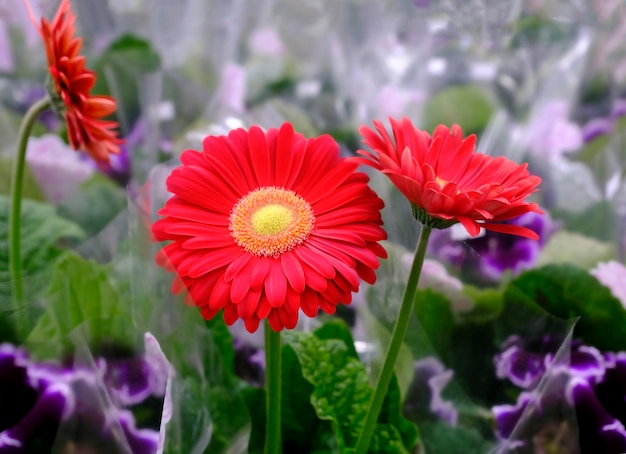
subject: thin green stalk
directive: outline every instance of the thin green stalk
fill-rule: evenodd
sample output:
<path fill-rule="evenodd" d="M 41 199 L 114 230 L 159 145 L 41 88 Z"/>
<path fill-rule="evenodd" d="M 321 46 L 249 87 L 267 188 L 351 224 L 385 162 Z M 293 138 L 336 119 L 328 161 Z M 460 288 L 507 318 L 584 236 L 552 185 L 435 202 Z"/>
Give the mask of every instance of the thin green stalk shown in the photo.
<path fill-rule="evenodd" d="M 401 306 L 381 370 L 378 377 L 374 393 L 370 401 L 366 418 L 357 442 L 355 454 L 365 454 L 367 451 L 392 377 L 397 357 L 406 333 L 420 275 L 426 252 L 427 245 L 432 228 L 423 225 L 407 284 L 404 293 Z"/>
<path fill-rule="evenodd" d="M 38 101 L 29 108 L 23 119 L 18 132 L 17 152 L 14 158 L 11 185 L 11 207 L 9 217 L 9 267 L 10 273 L 13 305 L 16 315 L 18 333 L 22 334 L 23 325 L 22 306 L 24 295 L 22 276 L 21 237 L 21 208 L 26 149 L 32 127 L 38 116 L 52 104 L 47 96 Z"/>
<path fill-rule="evenodd" d="M 266 319 L 264 328 L 265 334 L 266 379 L 267 400 L 266 403 L 267 421 L 265 447 L 265 454 L 280 454 L 282 445 L 281 437 L 281 343 L 280 332 L 276 332 L 271 329 Z"/>

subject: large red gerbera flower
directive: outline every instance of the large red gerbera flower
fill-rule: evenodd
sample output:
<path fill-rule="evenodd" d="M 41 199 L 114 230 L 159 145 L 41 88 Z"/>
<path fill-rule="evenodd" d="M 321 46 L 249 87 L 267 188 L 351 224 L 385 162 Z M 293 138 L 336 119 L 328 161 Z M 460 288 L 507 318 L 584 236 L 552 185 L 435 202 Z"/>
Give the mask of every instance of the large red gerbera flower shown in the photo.
<path fill-rule="evenodd" d="M 209 320 L 223 309 L 224 320 L 230 325 L 241 318 L 249 332 L 254 332 L 262 319 L 267 318 L 273 330 L 295 327 L 300 309 L 309 317 L 315 317 L 320 309 L 333 314 L 338 304 L 348 304 L 362 279 L 370 283 L 375 281 L 375 270 L 379 265 L 378 257 L 386 257 L 385 251 L 377 242 L 386 238 L 380 213 L 383 203 L 367 185 L 368 176 L 356 170 L 359 164 L 340 157 L 338 144 L 329 136 L 306 139 L 285 122 L 280 129 L 269 129 L 266 134 L 258 127 L 231 131 L 227 136 L 209 136 L 204 140 L 202 152 L 187 150 L 181 156 L 182 166 L 175 169 L 167 180 L 167 188 L 173 195 L 158 213 L 165 217 L 155 223 L 152 230 L 157 240 L 171 242 L 162 249 L 159 262 L 174 269 L 180 278 L 172 285 L 175 293 L 187 287 L 192 302 L 201 308 L 202 315 Z"/>
<path fill-rule="evenodd" d="M 371 166 L 385 173 L 410 202 L 417 218 L 426 225 L 437 228 L 444 228 L 460 221 L 471 236 L 479 235 L 480 228 L 537 239 L 537 234 L 526 227 L 498 222 L 514 218 L 530 211 L 542 213 L 537 204 L 526 202 L 526 198 L 535 191 L 542 179 L 529 175 L 526 164 L 520 165 L 503 157 L 496 158 L 475 152 L 475 135 L 463 139 L 462 129 L 456 124 L 451 129 L 442 125 L 438 126 L 431 137 L 429 133 L 415 128 L 407 117 L 399 121 L 390 118 L 393 136 L 393 141 L 380 121 L 374 121 L 376 131 L 364 126 L 360 128 L 365 144 L 372 148 L 373 153 L 362 150 L 357 151 L 366 158 L 358 157 L 354 160 Z"/>
<path fill-rule="evenodd" d="M 85 67 L 86 58 L 80 54 L 82 46 L 82 39 L 75 36 L 75 16 L 71 9 L 69 0 L 62 0 L 52 22 L 48 22 L 45 18 L 41 18 L 41 27 L 39 27 L 27 0 L 25 1 L 31 19 L 38 28 L 45 45 L 49 71 L 52 80 L 51 95 L 55 109 L 65 118 L 70 145 L 76 150 L 82 150 L 88 153 L 100 166 L 105 167 L 108 163 L 110 154 L 120 153 L 119 145 L 123 142 L 114 130 L 117 126 L 116 122 L 100 120 L 116 111 L 116 101 L 110 96 L 94 96 L 89 93 L 97 81 L 95 73 Z"/>

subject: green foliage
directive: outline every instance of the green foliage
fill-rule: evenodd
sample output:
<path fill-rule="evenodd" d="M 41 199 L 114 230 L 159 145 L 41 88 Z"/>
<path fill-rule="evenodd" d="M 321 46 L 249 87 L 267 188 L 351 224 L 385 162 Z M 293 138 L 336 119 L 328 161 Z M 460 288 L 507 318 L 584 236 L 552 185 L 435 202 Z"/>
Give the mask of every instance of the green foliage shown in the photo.
<path fill-rule="evenodd" d="M 493 447 L 492 443 L 485 440 L 477 430 L 460 427 L 452 427 L 446 423 L 442 422 L 426 422 L 420 425 L 420 426 L 426 453 L 465 454 L 481 454 L 490 452 Z"/>
<path fill-rule="evenodd" d="M 437 125 L 442 124 L 449 126 L 456 123 L 460 125 L 465 134 L 480 133 L 485 129 L 492 114 L 493 106 L 483 90 L 479 87 L 474 85 L 464 85 L 462 86 L 452 86 L 436 93 L 427 102 L 425 108 L 425 118 L 424 128 L 432 133 Z"/>
<path fill-rule="evenodd" d="M 23 190 L 22 195 L 24 199 L 28 199 L 40 201 L 44 200 L 43 195 L 37 183 L 28 166 L 25 166 L 23 180 Z M 0 194 L 10 194 L 12 174 L 13 160 L 12 158 L 4 157 L 0 157 Z"/>
<path fill-rule="evenodd" d="M 612 260 L 616 255 L 616 250 L 614 245 L 608 242 L 601 241 L 576 233 L 565 231 L 560 231 L 553 235 L 540 254 L 537 264 L 539 266 L 551 264 L 570 264 L 585 268 L 590 268 L 595 266 L 598 262 Z"/>
<path fill-rule="evenodd" d="M 463 289 L 463 293 L 470 297 L 474 303 L 474 307 L 469 311 L 460 315 L 460 320 L 468 322 L 488 322 L 498 317 L 503 308 L 503 304 L 501 291 L 493 288 L 479 288 L 465 284 Z"/>
<path fill-rule="evenodd" d="M 73 349 L 75 335 L 85 340 L 95 354 L 106 344 L 125 345 L 132 343 L 132 328 L 126 308 L 108 277 L 108 268 L 91 261 L 86 261 L 73 253 L 69 253 L 59 260 L 53 272 L 51 281 L 45 295 L 46 308 L 27 340 L 31 350 L 35 356 L 42 358 L 57 358 Z"/>
<path fill-rule="evenodd" d="M 574 336 L 605 351 L 621 351 L 626 349 L 626 311 L 612 293 L 585 270 L 572 265 L 549 265 L 523 273 L 509 284 L 504 293 L 506 308 L 502 315 L 503 321 L 524 318 L 530 322 L 541 314 L 542 309 L 555 317 L 565 320 L 579 319 L 576 325 Z"/>
<path fill-rule="evenodd" d="M 174 399 L 173 418 L 168 428 L 165 453 L 197 452 L 224 453 L 234 446 L 247 445 L 250 419 L 240 387 L 240 382 L 234 374 L 233 365 L 234 352 L 230 333 L 221 319 L 217 318 L 207 323 L 203 321 L 196 308 L 181 307 L 179 324 L 160 342 L 180 378 L 174 381 Z"/>
<path fill-rule="evenodd" d="M 103 52 L 95 63 L 93 68 L 99 76 L 93 92 L 99 94 L 114 95 L 118 102 L 118 115 L 125 119 L 125 123 L 132 125 L 139 116 L 141 111 L 140 96 L 142 85 L 146 76 L 160 69 L 161 63 L 159 54 L 152 48 L 149 42 L 130 34 L 122 36 L 116 40 Z"/>
<path fill-rule="evenodd" d="M 407 334 L 407 342 L 416 358 L 419 358 L 435 354 L 444 360 L 447 358 L 450 348 L 451 336 L 455 326 L 455 320 L 448 300 L 442 295 L 430 289 L 417 289 L 414 305 L 414 313 L 420 328 L 411 330 Z"/>
<path fill-rule="evenodd" d="M 567 25 L 551 19 L 542 15 L 533 15 L 523 17 L 515 22 L 515 32 L 511 42 L 511 48 L 518 48 L 522 47 L 526 48 L 537 44 L 558 42 L 569 37 Z"/>
<path fill-rule="evenodd" d="M 29 319 L 33 320 L 38 308 L 33 304 L 37 299 L 39 294 L 48 284 L 48 273 L 57 261 L 65 252 L 61 245 L 63 241 L 79 239 L 83 237 L 83 232 L 77 225 L 58 216 L 53 206 L 43 203 L 23 199 L 22 206 L 22 224 L 21 237 L 22 259 L 26 297 L 29 304 L 25 309 L 29 312 Z M 9 265 L 9 221 L 10 199 L 6 196 L 0 194 L 0 340 L 13 341 L 17 340 L 11 328 L 12 322 L 11 291 Z"/>
<path fill-rule="evenodd" d="M 328 336 L 333 329 L 340 339 L 333 338 L 321 339 L 315 334 L 307 334 L 299 332 L 290 332 L 285 334 L 286 348 L 292 349 L 301 365 L 303 378 L 312 385 L 310 402 L 318 418 L 330 423 L 329 429 L 337 447 L 329 452 L 352 453 L 373 390 L 369 384 L 367 374 L 363 365 L 349 350 L 345 342 L 352 340 L 344 333 L 340 333 L 341 327 L 337 325 L 331 329 L 327 328 L 320 330 L 321 336 Z M 414 426 L 400 415 L 400 393 L 395 379 L 389 392 L 374 435 L 370 452 L 391 453 L 408 453 L 417 443 L 417 432 Z"/>
<path fill-rule="evenodd" d="M 81 226 L 88 237 L 97 233 L 114 219 L 127 205 L 127 196 L 125 191 L 108 178 L 100 174 L 94 174 L 94 176 L 82 184 L 80 189 L 58 207 L 59 214 Z"/>
<path fill-rule="evenodd" d="M 556 210 L 551 210 L 551 215 L 557 220 L 562 222 L 562 230 L 580 234 L 600 241 L 614 240 L 616 235 L 617 217 L 614 208 L 608 201 L 602 201 L 592 205 L 581 213 L 574 213 Z"/>

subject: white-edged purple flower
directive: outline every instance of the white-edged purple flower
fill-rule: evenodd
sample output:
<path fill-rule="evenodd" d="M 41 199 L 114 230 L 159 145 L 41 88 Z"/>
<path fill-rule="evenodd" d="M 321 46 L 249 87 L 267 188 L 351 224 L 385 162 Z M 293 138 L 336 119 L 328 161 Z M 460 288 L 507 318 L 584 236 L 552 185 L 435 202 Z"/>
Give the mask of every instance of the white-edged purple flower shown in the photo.
<path fill-rule="evenodd" d="M 23 349 L 7 344 L 0 345 L 0 448 L 0 454 L 32 454 L 54 452 L 93 452 L 151 454 L 159 452 L 160 434 L 158 428 L 137 428 L 131 406 L 142 404 L 149 397 L 167 401 L 167 383 L 171 370 L 163 370 L 163 363 L 148 349 L 148 338 L 146 338 L 146 354 L 142 356 L 115 360 L 95 359 L 95 368 L 84 365 L 72 366 L 31 360 Z M 157 415 L 161 420 L 164 415 Z"/>
<path fill-rule="evenodd" d="M 446 368 L 436 357 L 426 357 L 419 360 L 415 361 L 415 373 L 413 382 L 410 387 L 405 406 L 407 411 L 431 415 L 438 419 L 446 422 L 452 426 L 457 426 L 458 412 L 451 401 L 446 400 L 442 395 L 443 391 L 453 378 L 454 371 Z"/>
<path fill-rule="evenodd" d="M 539 234 L 539 241 L 495 232 L 487 231 L 474 238 L 456 237 L 454 227 L 449 229 L 434 231 L 428 249 L 430 254 L 436 258 L 468 272 L 478 279 L 490 281 L 498 281 L 504 272 L 510 272 L 515 275 L 533 267 L 536 263 L 543 248 L 558 226 L 547 214 L 527 213 L 507 222 L 526 227 Z"/>
<path fill-rule="evenodd" d="M 549 336 L 533 341 L 525 341 L 519 337 L 515 336 L 505 342 L 503 350 L 495 359 L 497 375 L 524 389 L 514 404 L 498 405 L 492 408 L 496 423 L 496 431 L 501 442 L 499 452 L 547 452 L 548 446 L 558 453 L 626 453 L 626 366 L 626 353 L 602 353 L 595 348 L 576 341 L 572 342 L 567 363 L 555 359 L 555 346 Z"/>

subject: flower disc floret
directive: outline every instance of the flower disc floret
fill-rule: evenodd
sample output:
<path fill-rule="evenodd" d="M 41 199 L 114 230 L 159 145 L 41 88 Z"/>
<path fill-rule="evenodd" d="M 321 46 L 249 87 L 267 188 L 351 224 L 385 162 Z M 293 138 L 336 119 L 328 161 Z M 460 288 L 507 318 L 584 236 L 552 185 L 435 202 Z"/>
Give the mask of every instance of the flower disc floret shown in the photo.
<path fill-rule="evenodd" d="M 246 195 L 236 204 L 231 213 L 229 228 L 236 243 L 246 251 L 258 256 L 276 257 L 285 252 L 290 251 L 307 239 L 314 226 L 315 216 L 309 203 L 292 191 L 276 187 L 263 187 L 255 190 Z"/>

